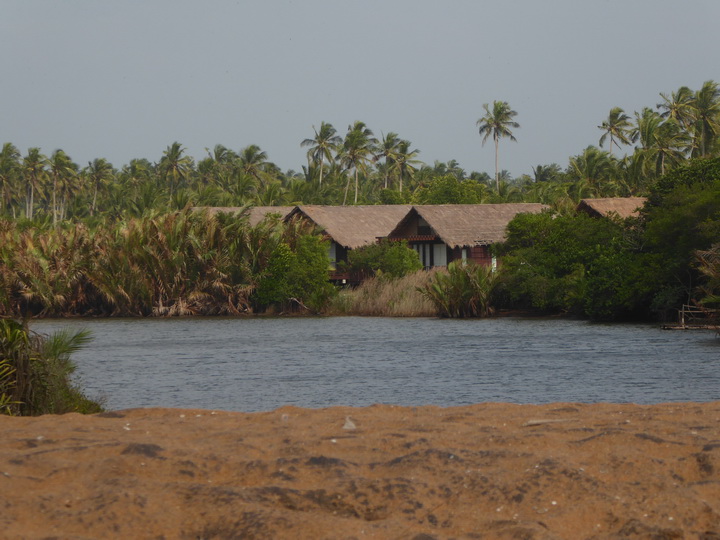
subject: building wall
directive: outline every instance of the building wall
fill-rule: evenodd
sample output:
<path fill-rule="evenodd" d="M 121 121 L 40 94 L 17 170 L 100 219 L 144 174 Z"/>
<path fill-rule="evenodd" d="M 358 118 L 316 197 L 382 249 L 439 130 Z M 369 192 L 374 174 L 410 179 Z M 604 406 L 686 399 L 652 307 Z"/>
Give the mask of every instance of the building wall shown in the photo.
<path fill-rule="evenodd" d="M 490 253 L 489 246 L 486 246 L 481 246 L 468 247 L 460 248 L 460 247 L 449 250 L 449 257 L 448 262 L 463 260 L 475 262 L 474 263 L 486 266 L 494 266 L 493 258 Z"/>
<path fill-rule="evenodd" d="M 426 269 L 441 266 L 447 266 L 449 258 L 448 248 L 444 243 L 426 242 L 410 242 L 408 246 L 417 252 L 421 262 Z"/>
<path fill-rule="evenodd" d="M 336 268 L 338 263 L 342 261 L 347 261 L 348 255 L 348 249 L 332 240 L 330 242 L 328 257 L 329 256 L 332 268 Z"/>
<path fill-rule="evenodd" d="M 495 267 L 495 262 L 490 252 L 489 246 L 478 246 L 459 248 L 448 248 L 446 244 L 442 243 L 422 242 L 412 242 L 408 245 L 417 252 L 424 267 L 429 268 L 443 266 L 447 266 L 448 262 L 459 261 L 471 261 L 477 264 L 490 267 Z"/>

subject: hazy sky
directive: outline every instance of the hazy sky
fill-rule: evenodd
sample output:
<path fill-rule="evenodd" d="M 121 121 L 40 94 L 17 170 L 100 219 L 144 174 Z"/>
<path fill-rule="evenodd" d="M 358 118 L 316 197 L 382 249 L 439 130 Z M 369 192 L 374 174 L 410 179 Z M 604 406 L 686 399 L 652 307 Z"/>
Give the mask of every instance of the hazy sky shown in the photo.
<path fill-rule="evenodd" d="M 411 141 L 423 162 L 457 160 L 466 171 L 495 171 L 492 140 L 483 147 L 475 122 L 483 115 L 482 104 L 502 99 L 518 112 L 517 144 L 504 139 L 500 146 L 500 165 L 516 176 L 530 172 L 533 166 L 556 162 L 565 168 L 569 157 L 598 142 L 602 132 L 597 128 L 613 106 L 622 106 L 629 114 L 660 102 L 659 92 L 671 92 L 684 85 L 696 90 L 708 79 L 719 80 L 717 42 L 718 0 L 492 0 L 374 0 L 354 1 L 332 0 L 0 0 L 0 48 L 3 52 L 0 92 L 0 143 L 13 142 L 24 155 L 30 146 L 39 146 L 46 155 L 60 147 L 83 167 L 91 159 L 105 157 L 118 168 L 136 157 L 158 162 L 167 146 L 178 140 L 197 161 L 218 143 L 237 151 L 250 144 L 258 144 L 280 168 L 300 170 L 307 160 L 299 142 L 313 135 L 313 127 L 329 121 L 342 136 L 353 121 L 362 119 L 378 138 L 390 130 Z"/>

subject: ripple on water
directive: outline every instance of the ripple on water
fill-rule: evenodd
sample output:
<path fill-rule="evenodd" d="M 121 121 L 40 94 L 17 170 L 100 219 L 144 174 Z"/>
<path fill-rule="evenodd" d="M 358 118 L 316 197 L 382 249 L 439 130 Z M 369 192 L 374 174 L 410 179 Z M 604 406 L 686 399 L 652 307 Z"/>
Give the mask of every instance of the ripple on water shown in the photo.
<path fill-rule="evenodd" d="M 95 337 L 92 343 L 74 356 L 81 384 L 91 396 L 105 396 L 109 409 L 158 406 L 252 411 L 267 410 L 288 404 L 306 407 L 323 407 L 335 405 L 363 406 L 375 403 L 453 406 L 485 401 L 544 403 L 562 401 L 655 403 L 669 401 L 707 401 L 720 399 L 720 374 L 716 368 L 720 341 L 705 333 L 663 331 L 652 325 L 605 325 L 554 319 L 495 319 L 477 320 L 399 319 L 348 317 L 340 318 L 237 319 L 227 318 L 174 319 L 48 320 L 33 322 L 33 330 L 46 333 L 59 328 L 89 328 Z"/>

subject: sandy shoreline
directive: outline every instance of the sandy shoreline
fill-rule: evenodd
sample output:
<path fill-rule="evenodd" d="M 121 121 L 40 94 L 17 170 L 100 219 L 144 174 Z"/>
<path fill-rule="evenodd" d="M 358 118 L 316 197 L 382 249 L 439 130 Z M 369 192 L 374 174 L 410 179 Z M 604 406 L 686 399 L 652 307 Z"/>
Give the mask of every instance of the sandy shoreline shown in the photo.
<path fill-rule="evenodd" d="M 364 408 L 338 407 L 314 410 L 286 407 L 262 414 L 170 409 L 132 409 L 91 416 L 71 415 L 30 418 L 0 417 L 0 526 L 2 538 L 489 538 L 545 539 L 614 538 L 720 538 L 720 402 L 651 405 L 585 404 L 514 405 L 493 403 L 454 408 L 375 406 Z"/>

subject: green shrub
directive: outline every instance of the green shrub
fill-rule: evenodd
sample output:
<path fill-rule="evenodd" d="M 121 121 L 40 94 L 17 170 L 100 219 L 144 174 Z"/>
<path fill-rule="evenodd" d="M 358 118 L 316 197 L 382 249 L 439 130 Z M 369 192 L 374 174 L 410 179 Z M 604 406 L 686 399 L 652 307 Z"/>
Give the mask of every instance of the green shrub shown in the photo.
<path fill-rule="evenodd" d="M 316 235 L 305 235 L 298 238 L 296 245 L 295 264 L 289 269 L 288 278 L 292 298 L 298 299 L 313 311 L 320 312 L 337 290 L 329 281 L 330 262 L 328 251 L 328 242 Z"/>
<path fill-rule="evenodd" d="M 272 306 L 278 307 L 282 310 L 291 309 L 299 305 L 316 312 L 321 311 L 336 290 L 329 281 L 329 261 L 327 243 L 320 236 L 302 235 L 295 240 L 294 252 L 287 243 L 280 243 L 270 257 L 266 269 L 261 275 L 253 298 L 256 309 L 262 311 Z"/>
<path fill-rule="evenodd" d="M 373 244 L 349 251 L 348 256 L 348 266 L 351 270 L 363 272 L 372 275 L 384 275 L 395 278 L 404 276 L 422 269 L 422 264 L 416 251 L 408 247 L 407 241 L 391 241 L 383 238 L 379 243 Z"/>
<path fill-rule="evenodd" d="M 496 282 L 496 275 L 489 267 L 472 263 L 464 264 L 452 261 L 447 268 L 447 272 L 438 271 L 429 284 L 420 289 L 421 293 L 433 303 L 441 317 L 463 318 L 468 317 L 487 317 L 493 314 L 494 310 L 491 304 L 491 298 Z"/>
<path fill-rule="evenodd" d="M 0 404 L 0 413 L 25 416 L 47 414 L 61 414 L 70 412 L 89 413 L 101 412 L 102 408 L 100 404 L 88 398 L 71 382 L 70 378 L 76 367 L 69 356 L 90 340 L 88 332 L 58 332 L 46 338 L 30 332 L 26 324 L 10 319 L 2 319 L 0 323 Z"/>

